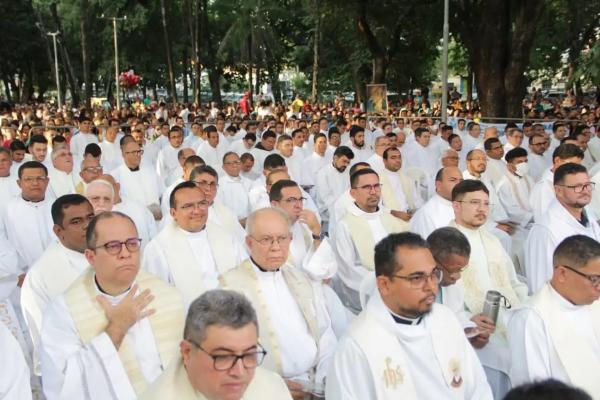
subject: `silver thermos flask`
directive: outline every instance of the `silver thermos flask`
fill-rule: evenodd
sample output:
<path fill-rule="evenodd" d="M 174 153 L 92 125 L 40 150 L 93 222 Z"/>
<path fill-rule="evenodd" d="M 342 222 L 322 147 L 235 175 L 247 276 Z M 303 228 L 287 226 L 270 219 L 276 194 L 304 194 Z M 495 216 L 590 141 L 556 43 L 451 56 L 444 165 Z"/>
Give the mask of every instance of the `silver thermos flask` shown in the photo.
<path fill-rule="evenodd" d="M 486 316 L 492 320 L 496 325 L 500 306 L 501 301 L 504 296 L 500 292 L 492 290 L 487 291 L 483 307 L 483 311 L 482 314 Z"/>

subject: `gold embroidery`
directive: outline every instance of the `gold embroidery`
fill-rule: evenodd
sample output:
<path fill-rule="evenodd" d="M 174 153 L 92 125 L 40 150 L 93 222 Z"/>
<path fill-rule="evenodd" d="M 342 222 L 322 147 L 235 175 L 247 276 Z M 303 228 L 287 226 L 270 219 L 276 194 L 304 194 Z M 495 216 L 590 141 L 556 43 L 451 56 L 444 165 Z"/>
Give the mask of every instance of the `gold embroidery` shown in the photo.
<path fill-rule="evenodd" d="M 397 365 L 395 368 L 391 366 L 392 360 L 389 356 L 385 359 L 386 367 L 384 370 L 383 376 L 386 388 L 390 388 L 390 385 L 394 391 L 400 383 L 400 386 L 404 380 L 404 375 L 399 366 Z"/>

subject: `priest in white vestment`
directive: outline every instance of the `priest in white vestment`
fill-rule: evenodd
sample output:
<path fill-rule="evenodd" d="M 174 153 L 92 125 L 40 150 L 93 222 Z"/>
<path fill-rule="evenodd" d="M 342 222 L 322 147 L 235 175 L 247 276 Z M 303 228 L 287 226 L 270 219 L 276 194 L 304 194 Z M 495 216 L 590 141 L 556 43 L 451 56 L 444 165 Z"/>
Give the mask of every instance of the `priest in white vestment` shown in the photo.
<path fill-rule="evenodd" d="M 254 171 L 259 173 L 263 168 L 264 162 L 267 156 L 273 154 L 276 141 L 276 133 L 270 130 L 265 130 L 260 137 L 260 140 L 250 152 L 254 157 L 255 161 L 253 169 Z"/>
<path fill-rule="evenodd" d="M 583 152 L 577 145 L 566 143 L 556 147 L 553 152 L 552 157 L 552 167 L 544 171 L 540 179 L 534 186 L 531 192 L 530 199 L 530 205 L 536 222 L 540 221 L 542 216 L 547 210 L 550 204 L 555 199 L 554 184 L 553 186 L 554 171 L 560 166 L 567 163 L 573 163 L 580 164 L 584 156 Z M 592 201 L 595 200 L 593 195 Z M 592 176 L 592 181 L 595 181 Z"/>
<path fill-rule="evenodd" d="M 46 195 L 48 183 L 47 170 L 44 165 L 36 161 L 27 161 L 20 167 L 18 184 L 21 190 L 20 195 L 10 200 L 3 209 L 0 215 L 0 235 L 8 240 L 17 251 L 20 269 L 24 274 L 34 264 L 48 246 L 55 240 L 52 230 L 53 225 L 50 211 L 53 200 Z"/>
<path fill-rule="evenodd" d="M 523 229 L 527 229 L 532 220 L 533 216 L 529 200 L 534 184 L 534 183 L 528 172 L 530 164 L 529 159 L 530 156 L 525 149 L 517 148 L 508 152 L 505 157 L 507 162 L 504 176 L 497 187 L 497 195 L 500 202 L 507 214 L 509 220 L 517 224 Z"/>
<path fill-rule="evenodd" d="M 552 276 L 552 255 L 557 245 L 568 236 L 579 234 L 588 236 L 596 240 L 600 240 L 600 227 L 596 221 L 594 213 L 589 208 L 594 183 L 590 181 L 586 168 L 580 164 L 568 163 L 557 168 L 554 173 L 554 188 L 556 197 L 550 204 L 546 212 L 533 226 L 527 238 L 525 245 L 525 265 L 528 284 L 530 293 L 536 293 Z"/>
<path fill-rule="evenodd" d="M 142 240 L 142 250 L 157 233 L 157 225 L 151 212 L 144 206 L 132 200 L 125 200 L 120 197 L 120 184 L 110 175 L 103 175 L 98 179 L 90 183 L 86 189 L 85 195 L 93 206 L 96 215 L 107 211 L 118 211 L 130 217 L 134 222 L 138 231 L 139 236 Z"/>
<path fill-rule="evenodd" d="M 510 257 L 503 248 L 498 239 L 488 231 L 484 226 L 489 213 L 489 191 L 482 182 L 471 180 L 465 180 L 454 187 L 452 195 L 455 218 L 450 224 L 466 236 L 471 246 L 471 255 L 468 266 L 462 274 L 462 282 L 464 290 L 464 300 L 465 308 L 470 314 L 475 315 L 482 313 L 486 294 L 490 290 L 494 290 L 500 293 L 508 304 L 516 307 L 527 299 L 527 286 L 518 280 L 515 269 Z M 511 362 L 508 356 L 505 328 L 503 321 L 503 311 L 501 308 L 497 327 L 488 344 L 476 351 L 484 366 L 495 396 L 499 398 L 503 397 L 510 388 L 507 374 Z"/>
<path fill-rule="evenodd" d="M 529 175 L 532 179 L 534 183 L 539 181 L 545 171 L 551 167 L 552 162 L 545 153 L 548 151 L 549 140 L 545 134 L 535 134 L 530 136 L 528 140 L 529 144 L 528 155 Z"/>
<path fill-rule="evenodd" d="M 20 189 L 17 183 L 17 173 L 11 174 L 11 167 L 12 163 L 9 150 L 0 147 L 0 208 L 4 208 L 8 202 L 10 200 L 20 194 Z"/>
<path fill-rule="evenodd" d="M 501 141 L 497 138 L 489 138 L 484 143 L 484 147 L 487 158 L 487 162 L 486 173 L 494 186 L 497 187 L 504 174 L 506 166 L 504 159 L 504 150 Z"/>
<path fill-rule="evenodd" d="M 34 348 L 37 349 L 42 322 L 42 317 L 49 303 L 66 289 L 89 265 L 83 253 L 86 247 L 85 238 L 86 229 L 94 214 L 93 208 L 89 201 L 81 195 L 75 194 L 70 194 L 58 198 L 52 205 L 53 223 L 53 231 L 58 240 L 50 245 L 27 273 L 21 289 L 21 307 L 30 332 Z M 36 371 L 39 375 L 37 352 L 34 352 L 34 358 Z"/>
<path fill-rule="evenodd" d="M 357 313 L 361 310 L 359 298 L 360 285 L 364 277 L 374 268 L 373 259 L 373 246 L 383 238 L 390 234 L 409 230 L 409 225 L 401 219 L 392 216 L 388 209 L 379 206 L 381 195 L 381 186 L 378 174 L 373 169 L 362 169 L 354 172 L 350 179 L 351 187 L 350 193 L 355 203 L 348 209 L 346 214 L 338 221 L 335 230 L 335 246 L 339 261 L 337 292 L 345 306 Z"/>
<path fill-rule="evenodd" d="M 160 197 L 164 190 L 164 185 L 154 169 L 141 165 L 142 151 L 137 143 L 132 140 L 125 140 L 122 146 L 122 154 L 125 163 L 110 173 L 120 185 L 122 198 L 130 199 L 142 204 L 147 207 L 152 213 L 157 221 L 163 217 L 160 208 Z"/>
<path fill-rule="evenodd" d="M 408 222 L 416 210 L 423 205 L 423 201 L 420 195 L 419 186 L 401 170 L 403 161 L 401 153 L 399 149 L 391 147 L 384 152 L 383 156 L 385 169 L 379 173 L 382 186 L 381 193 L 384 206 L 390 210 L 392 215 L 405 221 Z"/>
<path fill-rule="evenodd" d="M 3 371 L 0 375 L 0 398 L 9 400 L 10 399 L 28 400 L 32 398 L 32 394 L 30 382 L 30 372 L 18 342 L 6 326 L 0 321 L 0 353 L 3 366 Z"/>
<path fill-rule="evenodd" d="M 303 161 L 303 157 L 294 153 L 294 148 L 292 138 L 287 135 L 280 135 L 277 141 L 277 151 L 284 159 L 288 172 L 292 178 L 303 186 L 306 186 L 314 184 L 310 176 L 306 172 Z"/>
<path fill-rule="evenodd" d="M 436 175 L 435 184 L 435 189 L 436 193 L 414 214 L 410 221 L 411 231 L 417 233 L 426 239 L 435 229 L 446 226 L 454 217 L 454 213 L 451 202 L 452 196 L 452 190 L 454 186 L 463 180 L 461 171 L 456 167 L 446 167 L 439 170 Z"/>
<path fill-rule="evenodd" d="M 366 160 L 373 170 L 377 172 L 384 171 L 385 167 L 383 160 L 383 152 L 391 146 L 389 138 L 385 136 L 381 136 L 376 138 L 374 144 L 374 154 Z"/>
<path fill-rule="evenodd" d="M 190 400 L 209 400 L 216 399 L 239 400 L 292 400 L 291 395 L 282 378 L 275 373 L 260 367 L 265 358 L 265 351 L 258 342 L 258 320 L 255 311 L 247 298 L 233 291 L 212 290 L 205 293 L 193 302 L 188 311 L 183 338 L 180 344 L 180 353 L 168 368 L 139 399 L 146 400 L 163 400 L 167 399 Z"/>
<path fill-rule="evenodd" d="M 320 173 L 323 168 L 328 164 L 328 160 L 325 156 L 325 152 L 327 147 L 327 140 L 326 136 L 321 134 L 317 134 L 314 138 L 314 149 L 312 153 L 304 158 L 304 164 L 308 171 L 313 182 L 317 183 L 317 177 Z"/>
<path fill-rule="evenodd" d="M 101 161 L 103 166 L 105 166 L 107 171 L 110 171 L 116 168 L 123 162 L 119 142 L 117 139 L 117 137 L 119 130 L 119 126 L 111 126 L 106 129 L 106 133 L 104 139 L 99 144 L 102 152 Z"/>
<path fill-rule="evenodd" d="M 354 153 L 354 157 L 352 161 L 353 164 L 359 162 L 366 162 L 374 153 L 372 149 L 365 143 L 365 133 L 363 128 L 357 125 L 352 125 L 349 132 L 350 142 L 348 146 L 352 151 Z"/>
<path fill-rule="evenodd" d="M 233 151 L 240 156 L 245 153 L 250 153 L 255 144 L 256 140 L 256 135 L 252 133 L 246 133 L 243 138 L 235 141 L 231 143 L 229 147 L 229 151 Z"/>
<path fill-rule="evenodd" d="M 186 147 L 181 146 L 177 152 L 177 156 L 178 166 L 171 170 L 169 175 L 166 179 L 165 183 L 168 187 L 172 186 L 176 181 L 180 181 L 181 178 L 184 173 L 183 169 L 185 161 L 190 157 L 194 156 L 198 157 L 193 149 Z"/>
<path fill-rule="evenodd" d="M 246 228 L 247 232 L 246 244 L 250 252 L 250 258 L 221 277 L 222 287 L 237 290 L 245 294 L 251 301 L 256 310 L 260 326 L 267 327 L 259 331 L 259 341 L 268 354 L 262 366 L 276 372 L 285 379 L 289 388 L 297 391 L 300 382 L 314 383 L 318 385 L 324 384 L 331 359 L 337 343 L 323 296 L 316 283 L 312 281 L 299 269 L 287 264 L 291 235 L 288 215 L 278 208 L 269 208 L 256 211 L 248 217 Z"/>
<path fill-rule="evenodd" d="M 463 144 L 462 149 L 465 153 L 467 153 L 476 148 L 478 148 L 483 139 L 481 132 L 481 128 L 479 124 L 475 122 L 469 122 L 467 126 L 467 132 L 461 136 Z"/>
<path fill-rule="evenodd" d="M 461 324 L 451 310 L 435 301 L 442 272 L 433 258 L 424 239 L 413 233 L 406 232 L 391 235 L 379 242 L 374 251 L 376 283 L 377 289 L 369 300 L 366 307 L 350 326 L 348 333 L 339 343 L 327 380 L 326 395 L 327 400 L 384 400 L 407 399 L 492 399 L 492 394 L 482 367 L 464 333 Z"/>
<path fill-rule="evenodd" d="M 415 141 L 404 148 L 404 162 L 405 168 L 413 167 L 421 170 L 429 177 L 433 176 L 437 171 L 439 156 L 437 149 L 430 145 L 430 139 L 431 135 L 428 129 L 422 128 L 418 128 L 415 133 Z"/>
<path fill-rule="evenodd" d="M 149 272 L 175 287 L 181 294 L 187 306 L 203 292 L 217 287 L 220 276 L 240 263 L 247 258 L 246 252 L 234 236 L 215 223 L 207 222 L 209 210 L 209 203 L 203 191 L 192 182 L 187 181 L 177 185 L 171 193 L 170 204 L 170 212 L 174 222 L 164 227 L 161 231 L 145 248 L 142 266 L 145 271 Z"/>
<path fill-rule="evenodd" d="M 76 183 L 75 188 L 75 192 L 82 195 L 85 195 L 85 190 L 88 184 L 94 180 L 99 178 L 103 174 L 104 170 L 98 159 L 93 157 L 87 157 L 81 162 L 80 167 L 79 176 Z"/>
<path fill-rule="evenodd" d="M 329 221 L 329 210 L 334 204 L 337 199 L 349 186 L 349 177 L 347 169 L 354 156 L 353 152 L 347 146 L 340 146 L 335 150 L 332 162 L 324 167 L 317 176 L 316 187 L 316 201 L 321 218 L 325 221 Z"/>
<path fill-rule="evenodd" d="M 69 146 L 74 158 L 74 162 L 79 163 L 83 160 L 83 157 L 86 146 L 91 143 L 98 143 L 98 137 L 90 131 L 93 123 L 91 119 L 84 113 L 80 118 L 77 132 L 73 135 L 70 141 Z"/>
<path fill-rule="evenodd" d="M 139 271 L 140 259 L 140 243 L 134 223 L 122 213 L 106 212 L 94 218 L 88 227 L 86 257 L 91 265 L 65 292 L 54 299 L 47 308 L 43 319 L 40 346 L 41 365 L 46 399 L 135 399 L 166 369 L 177 352 L 184 321 L 184 309 L 180 295 L 171 287 L 152 275 Z"/>
<path fill-rule="evenodd" d="M 239 156 L 234 152 L 229 152 L 224 155 L 222 167 L 225 174 L 219 180 L 219 186 L 216 199 L 235 213 L 239 221 L 244 221 L 250 212 L 250 208 L 249 193 L 252 182 L 247 178 L 240 176 L 241 166 L 241 162 Z"/>
<path fill-rule="evenodd" d="M 182 148 L 183 136 L 182 130 L 177 126 L 173 126 L 170 130 L 168 135 L 169 143 L 160 150 L 156 162 L 156 170 L 158 175 L 162 181 L 163 185 L 167 186 L 172 182 L 168 182 L 168 180 L 171 175 L 180 165 L 178 154 Z"/>
<path fill-rule="evenodd" d="M 508 327 L 510 349 L 513 362 L 509 371 L 513 385 L 552 378 L 583 389 L 595 399 L 600 397 L 600 383 L 597 372 L 600 367 L 600 300 L 600 245 L 598 241 L 583 235 L 574 235 L 566 238 L 557 246 L 553 254 L 552 265 L 553 272 L 551 280 L 543 284 L 540 288 L 523 307 L 512 312 Z"/>
<path fill-rule="evenodd" d="M 47 190 L 52 198 L 56 199 L 64 195 L 75 193 L 75 182 L 77 179 L 73 174 L 73 156 L 67 148 L 62 148 L 52 152 L 51 156 L 53 168 L 50 168 L 48 172 L 49 180 L 49 185 Z"/>

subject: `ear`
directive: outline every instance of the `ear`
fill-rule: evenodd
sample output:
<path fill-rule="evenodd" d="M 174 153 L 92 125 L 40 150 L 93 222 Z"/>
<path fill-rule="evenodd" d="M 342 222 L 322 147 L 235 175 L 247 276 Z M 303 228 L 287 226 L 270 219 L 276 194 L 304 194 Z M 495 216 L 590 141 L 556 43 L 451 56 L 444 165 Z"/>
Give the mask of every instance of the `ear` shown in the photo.
<path fill-rule="evenodd" d="M 96 255 L 94 251 L 90 249 L 85 249 L 84 254 L 85 257 L 89 264 L 93 266 L 95 263 L 95 257 Z"/>
<path fill-rule="evenodd" d="M 60 237 L 60 232 L 62 231 L 62 227 L 60 225 L 54 224 L 52 229 L 54 233 L 57 237 Z"/>
<path fill-rule="evenodd" d="M 353 199 L 356 199 L 356 196 L 357 190 L 353 188 L 350 189 L 350 194 Z"/>
<path fill-rule="evenodd" d="M 383 275 L 381 275 L 376 277 L 376 284 L 378 289 L 382 296 L 390 293 L 390 288 L 391 280 L 387 277 Z"/>
<path fill-rule="evenodd" d="M 22 189 L 21 180 L 19 179 L 16 180 L 18 186 L 19 186 L 20 189 Z"/>
<path fill-rule="evenodd" d="M 175 219 L 175 209 L 173 208 L 169 208 L 169 213 L 172 218 Z"/>
<path fill-rule="evenodd" d="M 457 201 L 452 201 L 452 207 L 453 209 L 455 214 L 459 212 L 460 212 L 461 208 L 461 203 Z"/>
<path fill-rule="evenodd" d="M 250 235 L 247 235 L 245 238 L 245 243 L 249 251 L 249 253 L 251 253 L 253 242 L 252 237 L 251 239 Z"/>
<path fill-rule="evenodd" d="M 184 365 L 186 365 L 189 361 L 190 356 L 191 348 L 192 345 L 186 340 L 182 340 L 180 343 L 180 353 L 181 353 Z"/>

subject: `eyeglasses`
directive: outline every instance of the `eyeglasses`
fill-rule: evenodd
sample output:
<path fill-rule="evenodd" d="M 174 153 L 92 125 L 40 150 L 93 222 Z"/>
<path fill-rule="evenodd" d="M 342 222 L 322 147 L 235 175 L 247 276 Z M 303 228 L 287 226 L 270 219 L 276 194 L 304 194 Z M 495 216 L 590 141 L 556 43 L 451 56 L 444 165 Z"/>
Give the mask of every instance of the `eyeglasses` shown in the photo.
<path fill-rule="evenodd" d="M 226 162 L 223 164 L 228 165 L 237 166 L 241 165 L 241 161 L 228 161 L 230 162 Z"/>
<path fill-rule="evenodd" d="M 281 200 L 287 204 L 299 204 L 297 203 L 303 204 L 307 199 L 304 197 L 297 198 L 293 197 L 289 197 L 291 198 L 283 199 Z"/>
<path fill-rule="evenodd" d="M 225 355 L 214 355 L 209 353 L 198 344 L 190 339 L 185 339 L 190 343 L 213 359 L 213 366 L 216 371 L 227 371 L 234 367 L 238 360 L 241 360 L 245 369 L 253 369 L 262 364 L 267 353 L 259 344 L 256 351 L 251 352 L 240 355 L 231 354 Z"/>
<path fill-rule="evenodd" d="M 587 182 L 587 183 L 575 185 L 556 185 L 558 186 L 565 187 L 571 189 L 576 193 L 582 193 L 585 189 L 585 191 L 590 190 L 594 190 L 595 188 L 596 183 L 594 182 Z"/>
<path fill-rule="evenodd" d="M 207 187 L 212 190 L 216 190 L 217 186 L 218 188 L 218 183 L 216 182 L 198 181 L 193 181 L 197 186 L 206 188 Z"/>
<path fill-rule="evenodd" d="M 368 185 L 358 186 L 353 189 L 357 189 L 364 190 L 371 192 L 372 191 L 380 191 L 383 185 L 379 183 L 378 184 Z"/>
<path fill-rule="evenodd" d="M 34 183 L 43 183 L 47 181 L 48 177 L 43 177 L 37 176 L 39 177 L 27 177 L 21 178 L 21 182 L 22 181 L 28 184 Z"/>
<path fill-rule="evenodd" d="M 179 208 L 185 211 L 189 211 L 194 210 L 200 208 L 208 208 L 210 204 L 211 203 L 207 200 L 203 200 L 195 203 L 186 203 L 180 206 Z"/>
<path fill-rule="evenodd" d="M 411 288 L 415 289 L 419 289 L 424 287 L 426 283 L 430 280 L 437 284 L 441 281 L 443 273 L 442 269 L 439 267 L 435 267 L 430 274 L 422 273 L 417 273 L 407 276 L 403 276 L 395 274 L 393 277 L 401 279 L 408 281 Z"/>
<path fill-rule="evenodd" d="M 438 266 L 440 268 L 444 271 L 449 275 L 458 275 L 465 271 L 466 270 L 468 266 L 461 267 L 459 270 L 455 271 L 449 271 L 447 267 L 440 263 Z"/>
<path fill-rule="evenodd" d="M 103 167 L 99 166 L 101 167 L 87 167 L 82 170 L 89 173 L 99 173 L 103 171 Z"/>
<path fill-rule="evenodd" d="M 256 238 L 252 236 L 249 236 L 258 243 L 263 246 L 273 246 L 274 243 L 277 243 L 279 245 L 285 244 L 291 240 L 291 235 L 284 235 L 286 236 L 272 237 L 266 237 L 259 239 Z"/>
<path fill-rule="evenodd" d="M 101 249 L 99 248 L 104 248 L 107 253 L 112 255 L 116 255 L 122 252 L 123 244 L 131 254 L 140 250 L 142 238 L 130 238 L 124 241 L 110 241 L 104 244 L 94 248 L 94 250 Z"/>
<path fill-rule="evenodd" d="M 548 142 L 546 141 L 538 143 L 532 143 L 531 146 L 543 146 L 548 144 Z"/>
<path fill-rule="evenodd" d="M 592 285 L 596 287 L 600 286 L 600 275 L 590 274 L 586 274 L 579 271 L 571 267 L 564 265 L 559 265 L 587 279 Z"/>
<path fill-rule="evenodd" d="M 486 201 L 476 200 L 462 201 L 458 201 L 457 199 L 457 202 L 461 203 L 465 203 L 471 205 L 471 206 L 479 208 L 479 207 L 488 208 L 493 206 L 493 203 L 488 202 Z"/>
<path fill-rule="evenodd" d="M 138 156 L 139 155 L 143 155 L 144 151 L 145 150 L 137 150 L 133 151 L 125 152 L 125 155 L 134 155 Z"/>

